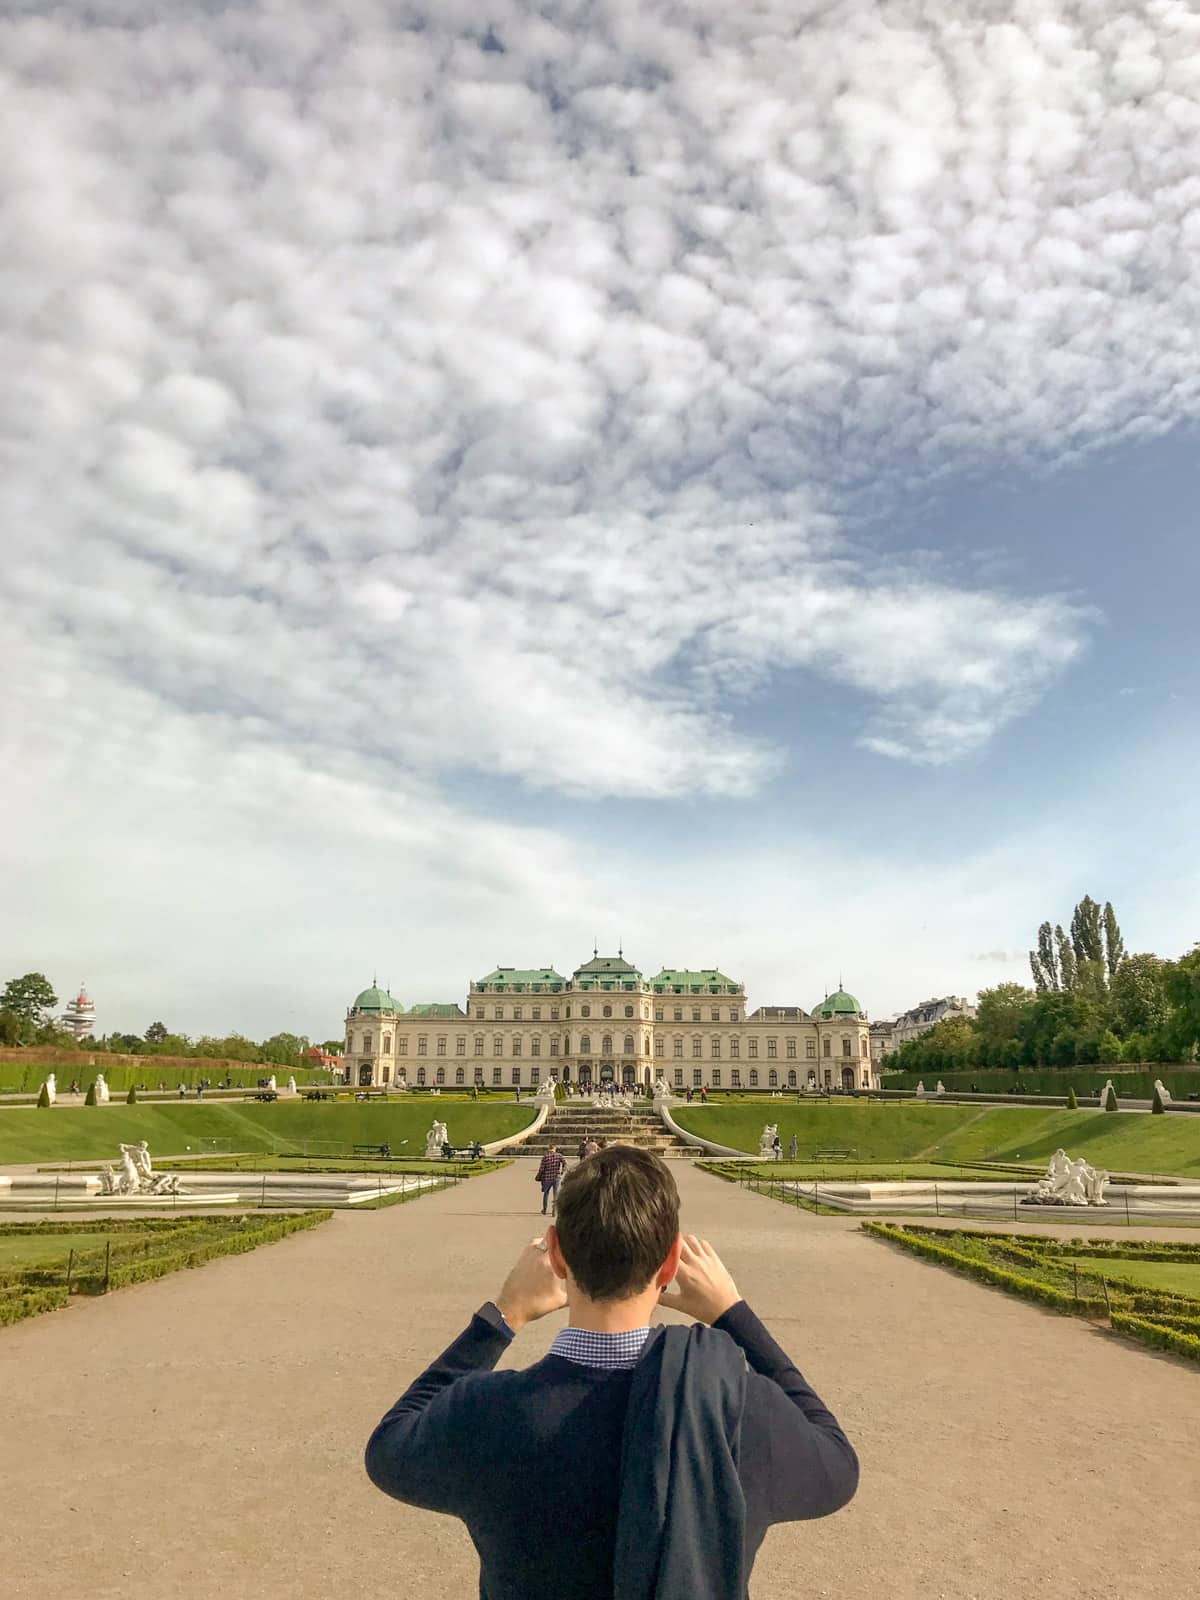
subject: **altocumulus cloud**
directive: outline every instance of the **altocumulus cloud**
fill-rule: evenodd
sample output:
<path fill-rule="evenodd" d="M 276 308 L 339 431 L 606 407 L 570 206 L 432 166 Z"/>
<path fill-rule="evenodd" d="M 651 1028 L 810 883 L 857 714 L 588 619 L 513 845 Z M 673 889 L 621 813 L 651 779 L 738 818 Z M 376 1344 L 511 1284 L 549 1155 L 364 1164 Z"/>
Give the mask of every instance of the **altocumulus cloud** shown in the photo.
<path fill-rule="evenodd" d="M 12 9 L 1 26 L 4 386 L 0 399 L 10 680 L 24 679 L 25 727 L 38 729 L 74 695 L 132 707 L 165 767 L 281 750 L 313 766 L 362 762 L 354 782 L 411 783 L 414 805 L 437 809 L 428 783 L 473 766 L 546 788 L 594 794 L 752 793 L 779 757 L 738 730 L 738 707 L 786 668 L 813 671 L 861 697 L 860 739 L 883 756 L 934 762 L 961 758 L 1034 703 L 1085 647 L 1090 616 L 1063 596 L 1002 592 L 892 568 L 884 578 L 845 536 L 856 502 L 966 467 L 1061 457 L 1197 415 L 1200 21 L 1184 3 L 856 3 L 496 3 L 483 30 L 474 2 L 213 7 L 115 3 Z M 207 753 L 174 755 L 181 715 Z M 101 709 L 80 739 L 123 738 Z"/>

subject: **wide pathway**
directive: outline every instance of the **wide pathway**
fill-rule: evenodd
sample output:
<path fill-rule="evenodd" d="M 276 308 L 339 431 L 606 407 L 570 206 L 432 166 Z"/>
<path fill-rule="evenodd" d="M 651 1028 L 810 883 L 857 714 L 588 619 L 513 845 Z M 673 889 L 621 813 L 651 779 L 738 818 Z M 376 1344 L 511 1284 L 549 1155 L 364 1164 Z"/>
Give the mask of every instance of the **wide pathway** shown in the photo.
<path fill-rule="evenodd" d="M 476 1592 L 476 1561 L 459 1523 L 396 1505 L 374 1491 L 361 1471 L 361 1447 L 380 1413 L 498 1286 L 515 1252 L 539 1227 L 529 1166 L 520 1164 L 437 1195 L 372 1214 L 340 1215 L 308 1235 L 0 1330 L 0 1564 L 8 1592 L 28 1600 L 102 1600 L 143 1590 L 187 1600 L 229 1595 L 268 1600 L 389 1600 L 425 1594 L 467 1598 Z M 1195 1593 L 1194 1503 L 1200 1476 L 1200 1371 L 949 1275 L 865 1237 L 844 1219 L 818 1219 L 732 1186 L 678 1163 L 685 1227 L 713 1239 L 743 1290 L 842 1421 L 863 1459 L 858 1499 L 834 1519 L 772 1530 L 754 1572 L 752 1600 L 1021 1600 L 1048 1593 L 1060 1600 L 1137 1600 Z M 509 1356 L 522 1365 L 545 1352 L 560 1318 L 526 1329 Z"/>

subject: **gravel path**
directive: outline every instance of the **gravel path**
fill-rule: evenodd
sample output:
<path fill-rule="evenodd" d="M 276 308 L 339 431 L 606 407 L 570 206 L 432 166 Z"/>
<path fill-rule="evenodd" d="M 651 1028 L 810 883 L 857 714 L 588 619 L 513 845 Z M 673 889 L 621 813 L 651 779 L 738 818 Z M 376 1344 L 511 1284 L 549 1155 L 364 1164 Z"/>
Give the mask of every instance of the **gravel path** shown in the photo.
<path fill-rule="evenodd" d="M 364 1479 L 360 1451 L 378 1415 L 499 1284 L 509 1259 L 539 1225 L 528 1169 L 518 1165 L 406 1206 L 346 1216 L 262 1250 L 1 1330 L 0 1570 L 24 1600 L 105 1600 L 143 1588 L 181 1600 L 227 1595 L 267 1600 L 403 1600 L 429 1591 L 455 1600 L 475 1594 L 476 1561 L 460 1524 L 388 1502 Z M 832 1520 L 773 1530 L 756 1565 L 752 1600 L 1023 1600 L 1042 1592 L 1063 1600 L 1138 1600 L 1195 1593 L 1196 1554 L 1188 1523 L 1200 1477 L 1200 1372 L 950 1275 L 862 1236 L 850 1220 L 812 1218 L 680 1164 L 673 1166 L 684 1198 L 686 1229 L 707 1234 L 728 1259 L 741 1288 L 841 1419 L 863 1458 L 863 1483 L 855 1503 Z M 544 1353 L 559 1322 L 523 1332 L 512 1354 L 522 1366 Z"/>

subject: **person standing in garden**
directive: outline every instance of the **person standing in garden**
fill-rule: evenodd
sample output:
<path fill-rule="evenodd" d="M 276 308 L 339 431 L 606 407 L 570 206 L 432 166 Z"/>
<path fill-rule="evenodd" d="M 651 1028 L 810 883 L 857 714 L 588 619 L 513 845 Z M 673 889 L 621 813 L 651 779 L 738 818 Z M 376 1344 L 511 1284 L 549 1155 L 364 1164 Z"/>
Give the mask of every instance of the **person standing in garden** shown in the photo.
<path fill-rule="evenodd" d="M 556 1206 L 559 1185 L 566 1167 L 565 1159 L 558 1151 L 556 1145 L 552 1144 L 542 1158 L 534 1181 L 541 1183 L 542 1193 L 542 1215 L 547 1214 L 548 1206 L 552 1215 Z"/>

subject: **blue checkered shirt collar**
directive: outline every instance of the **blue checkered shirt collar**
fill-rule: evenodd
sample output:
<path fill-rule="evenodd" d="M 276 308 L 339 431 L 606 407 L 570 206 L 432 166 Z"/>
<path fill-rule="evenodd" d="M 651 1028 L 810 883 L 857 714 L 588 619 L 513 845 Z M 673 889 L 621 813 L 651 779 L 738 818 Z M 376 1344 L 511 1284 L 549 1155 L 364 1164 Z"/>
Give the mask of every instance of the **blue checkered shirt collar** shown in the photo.
<path fill-rule="evenodd" d="M 634 1368 L 651 1330 L 647 1327 L 615 1333 L 607 1333 L 568 1327 L 560 1331 L 554 1341 L 550 1354 L 581 1365 L 615 1370 Z"/>

